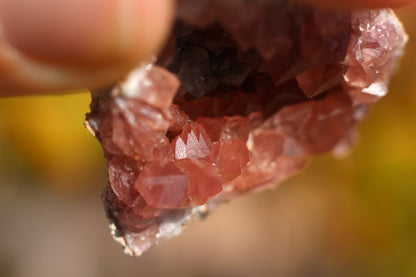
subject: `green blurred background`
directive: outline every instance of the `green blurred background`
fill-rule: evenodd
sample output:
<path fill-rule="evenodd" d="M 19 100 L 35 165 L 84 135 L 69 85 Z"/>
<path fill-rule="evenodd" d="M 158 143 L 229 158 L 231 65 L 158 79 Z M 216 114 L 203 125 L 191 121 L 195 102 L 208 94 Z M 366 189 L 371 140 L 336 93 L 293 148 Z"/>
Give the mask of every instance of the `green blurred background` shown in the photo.
<path fill-rule="evenodd" d="M 100 146 L 83 126 L 84 115 L 88 110 L 90 98 L 87 93 L 50 97 L 29 97 L 0 100 L 0 277 L 61 277 L 200 276 L 410 276 L 416 276 L 416 43 L 415 6 L 397 11 L 410 36 L 406 55 L 386 97 L 375 105 L 368 120 L 360 126 L 360 139 L 347 158 L 337 159 L 328 154 L 313 158 L 302 173 L 285 182 L 276 190 L 242 198 L 222 207 L 203 222 L 193 222 L 182 235 L 154 248 L 137 260 L 123 255 L 120 247 L 111 239 L 100 201 L 100 192 L 105 183 L 105 165 Z"/>

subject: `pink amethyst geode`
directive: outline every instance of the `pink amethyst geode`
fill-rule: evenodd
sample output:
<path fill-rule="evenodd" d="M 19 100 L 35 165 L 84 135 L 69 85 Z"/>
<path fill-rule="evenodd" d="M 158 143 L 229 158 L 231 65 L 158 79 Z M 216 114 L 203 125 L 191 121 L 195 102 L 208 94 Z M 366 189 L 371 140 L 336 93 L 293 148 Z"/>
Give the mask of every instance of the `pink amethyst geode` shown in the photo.
<path fill-rule="evenodd" d="M 178 2 L 177 18 L 172 34 L 158 58 L 137 68 L 124 80 L 105 93 L 94 93 L 90 112 L 87 116 L 86 125 L 102 144 L 107 161 L 109 183 L 103 193 L 103 199 L 114 236 L 125 248 L 126 253 L 138 255 L 160 241 L 179 234 L 192 215 L 203 217 L 219 204 L 241 194 L 273 188 L 281 181 L 300 170 L 308 158 L 314 154 L 345 149 L 352 143 L 356 124 L 366 115 L 369 105 L 385 94 L 390 77 L 403 50 L 406 40 L 404 30 L 392 11 L 387 9 L 346 12 L 335 12 L 299 6 L 285 1 L 271 0 L 252 1 L 248 0 L 225 1 L 221 0 L 182 0 Z"/>

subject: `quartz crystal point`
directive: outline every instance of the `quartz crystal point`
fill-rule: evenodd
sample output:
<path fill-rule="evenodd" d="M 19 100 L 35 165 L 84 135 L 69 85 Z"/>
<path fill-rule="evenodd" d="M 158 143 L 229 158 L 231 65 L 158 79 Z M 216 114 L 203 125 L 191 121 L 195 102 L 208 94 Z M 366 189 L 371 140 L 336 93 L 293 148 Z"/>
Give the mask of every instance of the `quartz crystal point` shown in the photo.
<path fill-rule="evenodd" d="M 345 150 L 353 142 L 355 126 L 366 114 L 368 105 L 384 95 L 390 78 L 407 39 L 402 26 L 392 11 L 387 9 L 346 12 L 334 12 L 299 6 L 285 1 L 271 0 L 252 1 L 246 0 L 227 1 L 221 0 L 178 0 L 177 21 L 165 48 L 157 59 L 140 66 L 122 81 L 107 92 L 94 93 L 90 112 L 87 116 L 86 125 L 102 144 L 107 162 L 109 182 L 103 193 L 103 200 L 114 236 L 130 255 L 138 255 L 160 241 L 179 234 L 192 215 L 204 216 L 218 204 L 241 194 L 273 188 L 281 181 L 300 170 L 310 155 L 331 151 Z"/>

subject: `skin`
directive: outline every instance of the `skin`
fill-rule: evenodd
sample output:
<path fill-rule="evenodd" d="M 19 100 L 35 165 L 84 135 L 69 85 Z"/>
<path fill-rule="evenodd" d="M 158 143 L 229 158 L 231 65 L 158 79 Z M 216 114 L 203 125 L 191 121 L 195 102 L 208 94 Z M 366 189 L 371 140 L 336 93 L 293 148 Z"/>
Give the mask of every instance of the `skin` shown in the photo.
<path fill-rule="evenodd" d="M 0 0 L 0 97 L 47 93 L 83 88 L 97 88 L 109 85 L 120 79 L 131 69 L 158 52 L 168 33 L 172 23 L 174 8 L 174 0 L 61 0 Z M 344 9 L 361 8 L 395 7 L 407 4 L 415 0 L 292 0 L 313 5 Z"/>

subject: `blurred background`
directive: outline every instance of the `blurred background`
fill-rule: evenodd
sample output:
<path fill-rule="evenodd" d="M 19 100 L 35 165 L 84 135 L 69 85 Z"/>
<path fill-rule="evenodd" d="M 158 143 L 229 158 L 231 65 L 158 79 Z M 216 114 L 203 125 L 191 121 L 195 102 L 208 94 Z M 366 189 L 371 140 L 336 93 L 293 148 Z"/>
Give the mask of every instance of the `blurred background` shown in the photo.
<path fill-rule="evenodd" d="M 82 125 L 90 100 L 88 93 L 50 97 L 29 97 L 0 100 L 0 277 L 57 277 L 204 276 L 286 276 L 290 277 L 329 276 L 416 276 L 416 38 L 415 6 L 397 11 L 407 29 L 410 39 L 400 70 L 393 80 L 389 94 L 374 106 L 368 120 L 360 126 L 360 139 L 347 158 L 337 159 L 328 154 L 316 157 L 310 161 L 303 172 L 282 184 L 276 190 L 238 199 L 220 208 L 204 221 L 191 223 L 180 236 L 151 249 L 140 258 L 134 259 L 124 255 L 121 249 L 111 238 L 100 200 L 100 192 L 106 182 L 105 164 L 99 144 Z"/>

